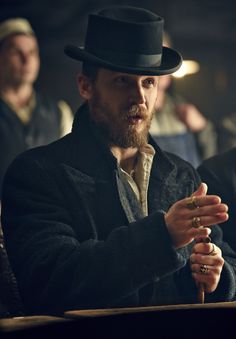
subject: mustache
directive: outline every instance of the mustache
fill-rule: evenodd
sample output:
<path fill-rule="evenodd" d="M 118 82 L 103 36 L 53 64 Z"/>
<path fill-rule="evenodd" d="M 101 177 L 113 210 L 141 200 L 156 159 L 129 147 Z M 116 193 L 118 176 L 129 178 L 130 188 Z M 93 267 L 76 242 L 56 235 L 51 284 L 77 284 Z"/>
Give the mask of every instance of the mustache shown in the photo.
<path fill-rule="evenodd" d="M 142 119 L 148 118 L 147 117 L 147 110 L 144 108 L 137 105 L 132 105 L 125 110 L 124 109 L 124 114 L 123 118 L 125 119 L 129 119 L 129 118 L 138 116 L 139 117 Z"/>

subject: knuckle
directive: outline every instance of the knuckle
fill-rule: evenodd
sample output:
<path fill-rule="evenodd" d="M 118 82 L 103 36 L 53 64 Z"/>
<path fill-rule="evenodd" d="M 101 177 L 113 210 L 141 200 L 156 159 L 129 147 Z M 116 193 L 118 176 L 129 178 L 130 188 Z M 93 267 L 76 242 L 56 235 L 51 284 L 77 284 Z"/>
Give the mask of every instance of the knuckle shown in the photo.
<path fill-rule="evenodd" d="M 221 256 L 220 255 L 218 261 L 221 266 L 225 265 L 224 264 L 224 258 Z"/>
<path fill-rule="evenodd" d="M 215 285 L 210 285 L 212 286 L 207 286 L 206 291 L 207 293 L 211 293 L 215 291 L 216 287 Z"/>

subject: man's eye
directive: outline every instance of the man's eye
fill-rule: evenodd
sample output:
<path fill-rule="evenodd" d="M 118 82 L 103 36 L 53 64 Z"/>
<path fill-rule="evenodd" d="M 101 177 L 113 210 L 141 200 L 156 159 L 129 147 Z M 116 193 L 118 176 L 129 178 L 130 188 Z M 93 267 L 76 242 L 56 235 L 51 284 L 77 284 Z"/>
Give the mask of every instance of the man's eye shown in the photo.
<path fill-rule="evenodd" d="M 155 83 L 154 79 L 153 79 L 149 78 L 151 79 L 145 79 L 143 83 L 144 85 L 144 86 L 148 87 L 152 87 Z"/>

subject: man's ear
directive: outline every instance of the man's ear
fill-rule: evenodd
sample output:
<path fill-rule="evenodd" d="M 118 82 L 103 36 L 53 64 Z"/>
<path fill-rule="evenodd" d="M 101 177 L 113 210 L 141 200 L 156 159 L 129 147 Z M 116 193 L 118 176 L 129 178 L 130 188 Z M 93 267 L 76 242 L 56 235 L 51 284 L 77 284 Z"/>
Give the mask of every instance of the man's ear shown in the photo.
<path fill-rule="evenodd" d="M 80 94 L 82 98 L 86 100 L 90 100 L 92 96 L 92 84 L 89 78 L 82 74 L 78 74 L 77 79 L 77 84 L 79 91 Z"/>

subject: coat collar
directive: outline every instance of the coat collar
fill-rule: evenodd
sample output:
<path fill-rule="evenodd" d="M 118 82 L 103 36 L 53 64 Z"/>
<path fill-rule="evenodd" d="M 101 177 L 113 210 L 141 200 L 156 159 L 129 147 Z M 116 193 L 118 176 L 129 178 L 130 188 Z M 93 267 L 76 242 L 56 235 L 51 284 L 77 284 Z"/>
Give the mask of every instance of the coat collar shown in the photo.
<path fill-rule="evenodd" d="M 93 122 L 91 121 L 89 113 L 87 104 L 83 104 L 76 113 L 73 124 L 72 129 L 73 144 L 76 145 L 76 158 L 79 169 L 92 176 L 98 178 L 102 179 L 104 175 L 107 176 L 108 172 L 112 172 L 117 169 L 117 161 L 111 152 L 103 136 Z"/>

